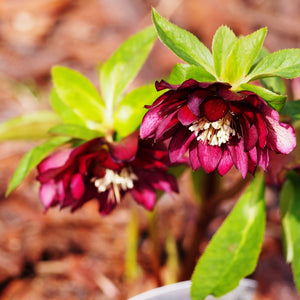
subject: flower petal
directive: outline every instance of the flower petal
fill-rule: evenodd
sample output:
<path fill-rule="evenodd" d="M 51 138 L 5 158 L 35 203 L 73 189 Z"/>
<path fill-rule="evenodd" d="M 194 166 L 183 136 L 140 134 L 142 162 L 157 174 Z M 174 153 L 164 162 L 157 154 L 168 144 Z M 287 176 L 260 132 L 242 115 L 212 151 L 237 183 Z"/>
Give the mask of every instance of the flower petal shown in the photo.
<path fill-rule="evenodd" d="M 228 150 L 226 148 L 224 151 L 223 149 L 223 154 L 220 160 L 218 167 L 218 171 L 221 176 L 225 175 L 232 167 L 233 166 L 233 162 L 230 154 Z"/>
<path fill-rule="evenodd" d="M 255 121 L 255 125 L 257 129 L 258 135 L 258 143 L 260 147 L 260 148 L 264 148 L 266 144 L 268 132 L 267 126 L 263 118 L 260 114 L 257 114 L 256 117 Z"/>
<path fill-rule="evenodd" d="M 258 151 L 256 147 L 253 147 L 248 153 L 250 158 L 253 163 L 257 164 L 258 160 Z"/>
<path fill-rule="evenodd" d="M 242 115 L 239 119 L 240 122 L 242 126 L 243 131 L 243 135 L 244 141 L 245 151 L 249 151 L 257 144 L 258 138 L 258 134 L 255 125 L 250 125 L 248 120 L 244 117 L 243 119 Z"/>
<path fill-rule="evenodd" d="M 114 193 L 112 189 L 108 190 L 108 191 L 98 194 L 97 197 L 96 197 L 99 203 L 99 211 L 102 215 L 106 215 L 110 213 L 113 208 L 117 205 L 117 203 L 114 198 Z M 74 208 L 77 209 L 77 208 L 78 207 Z"/>
<path fill-rule="evenodd" d="M 204 114 L 208 121 L 213 122 L 223 118 L 228 111 L 228 107 L 226 103 L 222 98 L 218 97 L 207 97 L 206 99 L 201 106 L 201 109 L 203 109 Z"/>
<path fill-rule="evenodd" d="M 264 171 L 266 171 L 269 163 L 269 152 L 268 148 L 263 149 L 259 149 L 258 147 L 258 161 L 257 165 L 261 166 L 262 167 Z"/>
<path fill-rule="evenodd" d="M 236 93 L 230 90 L 231 86 L 231 85 L 224 83 L 215 83 L 215 85 L 217 88 L 217 94 L 225 100 L 228 101 L 238 101 L 242 100 L 243 96 L 238 93 Z"/>
<path fill-rule="evenodd" d="M 165 133 L 171 129 L 179 123 L 179 122 L 176 116 L 177 115 L 177 111 L 175 111 L 167 116 L 167 117 L 163 119 L 157 128 L 155 135 L 155 139 L 157 140 Z"/>
<path fill-rule="evenodd" d="M 70 183 L 70 187 L 72 195 L 76 200 L 78 200 L 83 196 L 85 189 L 84 183 L 81 174 L 77 173 L 78 174 L 73 175 Z"/>
<path fill-rule="evenodd" d="M 189 131 L 186 127 L 180 127 L 175 133 L 169 145 L 169 155 L 171 163 L 177 162 L 185 153 L 187 150 L 191 142 L 195 137 L 194 132 Z"/>
<path fill-rule="evenodd" d="M 162 120 L 162 117 L 160 113 L 161 109 L 159 106 L 149 110 L 145 115 L 142 121 L 140 129 L 140 135 L 142 139 L 149 137 L 151 137 L 159 125 Z"/>
<path fill-rule="evenodd" d="M 143 172 L 143 176 L 142 179 L 140 174 L 137 174 L 139 178 L 139 180 L 142 180 L 146 182 L 154 188 L 159 190 L 164 191 L 170 194 L 173 192 L 178 192 L 178 186 L 176 181 L 174 177 L 171 175 L 165 172 L 159 172 L 155 170 L 156 171 L 153 171 Z"/>
<path fill-rule="evenodd" d="M 136 131 L 131 134 L 123 139 L 119 142 L 111 143 L 107 143 L 108 147 L 109 147 L 111 156 L 114 161 L 119 162 L 128 161 L 133 160 L 135 156 L 137 151 L 138 143 L 139 132 L 137 131 Z"/>
<path fill-rule="evenodd" d="M 155 204 L 156 200 L 156 194 L 154 189 L 149 185 L 147 183 L 138 181 L 137 183 L 131 191 L 130 189 L 130 192 L 137 203 L 141 204 L 142 205 L 147 209 L 150 210 L 152 210 Z"/>
<path fill-rule="evenodd" d="M 158 91 L 166 89 L 173 89 L 173 90 L 178 88 L 180 86 L 178 85 L 172 85 L 163 80 L 159 81 L 161 82 L 157 81 L 155 82 L 155 86 L 157 90 Z"/>
<path fill-rule="evenodd" d="M 202 102 L 203 102 L 205 98 L 212 95 L 212 92 L 207 90 L 200 89 L 195 91 L 188 96 L 188 106 L 192 112 L 192 113 L 198 117 L 203 113 L 201 112 L 200 111 L 200 106 Z"/>
<path fill-rule="evenodd" d="M 296 141 L 295 132 L 292 126 L 289 125 L 284 123 L 278 122 L 267 116 L 266 117 L 268 128 L 267 146 L 272 150 L 278 153 L 288 154 L 290 152 L 296 147 Z"/>
<path fill-rule="evenodd" d="M 198 154 L 198 145 L 197 140 L 194 140 L 190 145 L 189 157 L 191 165 L 193 170 L 196 170 L 201 167 L 201 163 Z"/>
<path fill-rule="evenodd" d="M 245 178 L 248 170 L 248 156 L 246 152 L 244 150 L 244 142 L 242 138 L 235 144 L 228 145 L 228 150 L 229 150 L 234 164 L 241 173 L 243 178 Z"/>
<path fill-rule="evenodd" d="M 72 150 L 73 149 L 65 149 L 67 150 L 60 151 L 48 157 L 41 162 L 38 166 L 39 173 L 40 172 L 45 172 L 50 169 L 58 168 L 64 165 L 65 163 L 68 159 Z"/>
<path fill-rule="evenodd" d="M 195 116 L 187 105 L 184 105 L 178 112 L 178 118 L 181 123 L 186 126 L 191 124 L 193 122 L 198 119 L 197 116 Z"/>
<path fill-rule="evenodd" d="M 40 189 L 40 197 L 41 201 L 45 208 L 45 210 L 48 210 L 48 208 L 57 204 L 58 202 L 56 198 L 57 191 L 56 190 L 56 186 L 54 180 L 52 180 L 47 183 L 42 185 Z"/>
<path fill-rule="evenodd" d="M 220 147 L 218 146 L 212 146 L 207 143 L 204 144 L 201 140 L 198 144 L 198 155 L 202 166 L 205 171 L 209 173 L 215 170 L 218 165 L 220 160 L 222 156 L 222 151 Z"/>

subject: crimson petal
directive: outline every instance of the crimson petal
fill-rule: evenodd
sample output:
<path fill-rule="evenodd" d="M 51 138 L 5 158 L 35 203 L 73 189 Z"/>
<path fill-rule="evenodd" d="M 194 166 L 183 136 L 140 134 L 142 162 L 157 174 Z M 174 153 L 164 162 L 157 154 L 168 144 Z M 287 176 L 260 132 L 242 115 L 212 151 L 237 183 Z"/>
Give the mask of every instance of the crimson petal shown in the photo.
<path fill-rule="evenodd" d="M 61 151 L 54 154 L 48 157 L 41 162 L 38 166 L 39 173 L 40 172 L 44 172 L 50 169 L 58 168 L 64 165 L 65 163 L 68 159 L 72 150 L 73 149 L 68 149 Z"/>
<path fill-rule="evenodd" d="M 256 115 L 255 124 L 257 128 L 258 134 L 258 143 L 261 148 L 264 148 L 266 144 L 268 132 L 267 126 L 264 120 L 260 114 L 258 114 Z"/>
<path fill-rule="evenodd" d="M 151 109 L 145 114 L 145 115 L 142 121 L 140 129 L 140 134 L 141 138 L 144 138 L 151 137 L 151 136 L 155 131 L 159 125 L 162 120 L 161 114 L 160 113 L 161 109 L 160 107 L 156 107 Z"/>
<path fill-rule="evenodd" d="M 192 112 L 192 113 L 198 117 L 203 113 L 200 110 L 200 106 L 202 102 L 203 102 L 205 98 L 212 95 L 211 91 L 205 90 L 197 90 L 190 95 L 189 94 L 188 102 L 188 106 Z"/>
<path fill-rule="evenodd" d="M 40 197 L 41 201 L 45 208 L 46 211 L 49 207 L 56 205 L 58 201 L 57 202 L 56 195 L 56 189 L 55 185 L 54 180 L 52 180 L 47 183 L 43 184 L 40 189 Z"/>
<path fill-rule="evenodd" d="M 243 139 L 240 139 L 236 144 L 228 145 L 228 148 L 229 150 L 234 164 L 241 173 L 243 178 L 245 178 L 248 170 L 248 156 L 246 152 L 244 150 L 244 143 Z"/>
<path fill-rule="evenodd" d="M 226 148 L 224 151 L 223 149 L 223 154 L 220 160 L 218 167 L 218 171 L 221 176 L 225 175 L 232 167 L 233 166 L 233 162 L 230 154 L 228 150 Z"/>
<path fill-rule="evenodd" d="M 176 111 L 171 114 L 169 114 L 166 118 L 162 120 L 160 124 L 157 128 L 155 135 L 155 139 L 157 140 L 166 132 L 171 129 L 179 123 L 177 117 L 176 118 L 177 111 Z"/>
<path fill-rule="evenodd" d="M 156 195 L 155 191 L 150 185 L 143 181 L 143 182 L 138 181 L 134 188 L 135 189 L 130 190 L 130 192 L 137 203 L 138 203 L 144 206 L 146 209 L 151 210 L 152 210 L 155 204 L 156 200 Z"/>
<path fill-rule="evenodd" d="M 222 151 L 220 147 L 218 146 L 214 146 L 210 145 L 207 143 L 199 142 L 198 145 L 198 155 L 202 166 L 205 171 L 209 173 L 215 170 L 218 165 L 220 160 L 222 156 Z"/>
<path fill-rule="evenodd" d="M 119 142 L 112 143 L 108 143 L 108 146 L 110 150 L 110 153 L 113 159 L 117 162 L 125 161 L 129 161 L 133 159 L 134 158 L 137 151 L 138 143 L 139 132 L 137 130 Z"/>
<path fill-rule="evenodd" d="M 248 153 L 250 158 L 253 163 L 257 164 L 258 160 L 258 151 L 256 147 L 253 147 Z"/>
<path fill-rule="evenodd" d="M 205 117 L 206 117 L 208 121 L 213 122 L 218 120 L 225 116 L 228 111 L 228 106 L 225 101 L 221 98 L 219 97 L 207 97 L 206 99 L 201 106 L 201 109 L 203 109 Z"/>
<path fill-rule="evenodd" d="M 170 144 L 169 145 L 169 155 L 171 163 L 177 162 L 185 153 L 187 150 L 189 146 L 191 141 L 195 138 L 194 132 L 189 131 L 189 130 L 184 127 L 183 127 L 179 129 L 178 129 L 171 140 Z"/>
<path fill-rule="evenodd" d="M 197 120 L 197 117 L 195 116 L 187 105 L 185 105 L 179 110 L 178 114 L 178 118 L 181 123 L 186 126 L 189 125 L 196 120 Z"/>
<path fill-rule="evenodd" d="M 267 144 L 270 149 L 276 152 L 280 152 L 281 153 L 286 154 L 290 152 L 296 147 L 296 143 L 295 132 L 292 126 L 289 125 L 284 123 L 281 123 L 267 116 L 266 115 L 266 119 L 268 124 L 268 131 Z"/>
<path fill-rule="evenodd" d="M 262 167 L 264 171 L 266 171 L 269 163 L 269 152 L 267 148 L 263 149 L 258 149 L 258 163 L 256 163 Z"/>
<path fill-rule="evenodd" d="M 198 154 L 198 149 L 197 142 L 195 139 L 191 144 L 190 146 L 189 157 L 191 165 L 194 171 L 201 167 L 201 163 Z"/>
<path fill-rule="evenodd" d="M 70 184 L 71 192 L 74 199 L 78 200 L 83 196 L 85 189 L 84 183 L 82 178 L 81 174 L 77 173 L 78 174 L 73 175 Z"/>
<path fill-rule="evenodd" d="M 158 91 L 166 89 L 172 89 L 174 90 L 178 88 L 180 86 L 178 85 L 172 85 L 163 80 L 159 81 L 161 82 L 156 81 L 155 84 L 155 86 L 157 90 Z"/>

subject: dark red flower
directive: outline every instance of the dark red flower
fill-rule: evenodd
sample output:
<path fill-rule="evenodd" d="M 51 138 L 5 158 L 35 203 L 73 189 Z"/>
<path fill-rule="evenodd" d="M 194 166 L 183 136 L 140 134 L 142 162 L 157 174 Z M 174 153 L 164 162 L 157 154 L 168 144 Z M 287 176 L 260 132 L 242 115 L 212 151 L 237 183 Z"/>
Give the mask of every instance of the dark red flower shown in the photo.
<path fill-rule="evenodd" d="M 177 162 L 188 150 L 191 166 L 195 170 L 202 166 L 207 173 L 218 169 L 219 175 L 224 175 L 235 165 L 244 178 L 249 170 L 252 174 L 258 165 L 266 171 L 269 161 L 269 151 L 286 154 L 295 149 L 296 141 L 294 129 L 290 125 L 279 122 L 279 116 L 278 112 L 269 107 L 263 99 L 256 94 L 248 91 L 234 92 L 230 90 L 231 86 L 225 83 L 203 83 L 190 79 L 177 86 L 171 85 L 164 81 L 155 83 L 157 90 L 169 89 L 150 106 L 146 106 L 149 110 L 146 114 L 142 122 L 140 134 L 142 138 L 153 138 L 157 141 L 170 139 L 169 148 L 169 154 L 171 162 Z"/>
<path fill-rule="evenodd" d="M 91 199 L 95 198 L 99 201 L 101 213 L 106 214 L 110 212 L 122 199 L 127 192 L 130 192 L 135 200 L 146 208 L 151 210 L 155 204 L 156 198 L 156 194 L 155 190 L 158 189 L 169 193 L 178 191 L 176 180 L 173 176 L 167 173 L 169 160 L 166 149 L 161 145 L 150 147 L 149 141 L 143 141 L 138 138 L 138 133 L 134 133 L 118 143 L 109 143 L 103 138 L 97 138 L 87 142 L 76 148 L 61 151 L 47 158 L 39 164 L 38 168 L 39 174 L 37 178 L 41 182 L 40 195 L 41 200 L 44 205 L 46 210 L 50 207 L 58 205 L 62 208 L 68 206 L 74 211 Z"/>

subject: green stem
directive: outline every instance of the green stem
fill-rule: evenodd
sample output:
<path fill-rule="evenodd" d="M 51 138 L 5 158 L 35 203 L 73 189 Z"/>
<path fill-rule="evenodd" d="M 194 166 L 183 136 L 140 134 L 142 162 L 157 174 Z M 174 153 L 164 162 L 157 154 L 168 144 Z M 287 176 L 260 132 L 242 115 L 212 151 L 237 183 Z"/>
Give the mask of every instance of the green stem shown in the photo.
<path fill-rule="evenodd" d="M 163 284 L 161 277 L 160 270 L 160 257 L 159 244 L 157 232 L 157 220 L 156 211 L 154 208 L 154 211 L 148 214 L 149 218 L 149 231 L 151 243 L 152 250 L 151 253 L 151 257 L 152 267 L 157 285 L 158 286 L 162 286 Z"/>
<path fill-rule="evenodd" d="M 246 179 L 242 179 L 232 187 L 227 190 L 218 193 L 218 185 L 217 178 L 215 172 L 210 174 L 205 174 L 203 179 L 201 195 L 201 203 L 199 207 L 199 215 L 197 220 L 196 229 L 193 235 L 192 243 L 186 253 L 182 266 L 181 274 L 179 276 L 179 281 L 190 279 L 194 269 L 196 263 L 199 256 L 199 246 L 204 239 L 207 231 L 207 227 L 215 216 L 216 210 L 220 203 L 229 198 L 232 197 L 242 189 L 250 180 L 250 176 L 247 176 Z"/>
<path fill-rule="evenodd" d="M 126 278 L 130 280 L 135 279 L 138 275 L 139 271 L 139 267 L 137 261 L 138 242 L 139 234 L 139 223 L 138 214 L 135 208 L 131 208 L 131 217 L 129 222 L 127 226 L 127 246 L 125 260 L 125 274 Z"/>

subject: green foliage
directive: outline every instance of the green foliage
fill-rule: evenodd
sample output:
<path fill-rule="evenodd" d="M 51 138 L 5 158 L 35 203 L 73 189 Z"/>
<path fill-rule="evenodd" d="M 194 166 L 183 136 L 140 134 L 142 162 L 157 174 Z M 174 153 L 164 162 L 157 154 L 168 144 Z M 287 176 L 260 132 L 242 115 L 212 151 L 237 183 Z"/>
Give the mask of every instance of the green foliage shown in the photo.
<path fill-rule="evenodd" d="M 287 102 L 283 108 L 280 112 L 281 115 L 286 115 L 290 116 L 296 121 L 300 120 L 300 100 L 296 100 L 298 101 L 291 101 Z"/>
<path fill-rule="evenodd" d="M 53 88 L 50 95 L 50 102 L 53 109 L 61 118 L 64 123 L 71 124 L 76 124 L 84 126 L 88 125 L 85 120 L 85 119 L 80 116 L 77 112 L 77 111 L 72 108 L 62 101 L 62 100 L 59 96 L 55 88 Z"/>
<path fill-rule="evenodd" d="M 193 300 L 204 300 L 208 295 L 212 294 L 218 297 L 229 292 L 237 286 L 242 278 L 250 274 L 255 268 L 257 262 L 263 239 L 265 224 L 264 184 L 264 176 L 258 173 L 252 182 L 229 215 L 215 234 L 197 264 L 192 277 L 192 282 L 191 295 Z"/>
<path fill-rule="evenodd" d="M 10 119 L 7 121 L 0 124 L 0 141 L 11 140 L 33 140 L 44 139 L 49 137 L 48 130 L 53 126 L 61 122 L 61 121 L 57 114 L 50 111 L 38 111 L 33 113 L 25 115 Z"/>
<path fill-rule="evenodd" d="M 283 49 L 265 56 L 263 57 L 249 73 L 247 77 L 247 82 L 252 81 L 259 78 L 279 76 L 285 78 L 291 79 L 300 76 L 300 49 Z"/>
<path fill-rule="evenodd" d="M 141 123 L 143 117 L 146 111 L 144 107 L 146 104 L 150 105 L 154 101 L 157 96 L 157 93 L 154 85 L 146 85 L 138 88 L 125 95 L 119 104 L 113 116 L 114 122 L 114 128 L 116 132 L 119 139 L 128 135 L 137 129 Z"/>
<path fill-rule="evenodd" d="M 189 79 L 193 79 L 198 81 L 201 82 L 212 82 L 216 81 L 216 79 L 213 75 L 208 72 L 203 68 L 199 66 L 194 65 L 182 64 L 176 64 L 173 68 L 168 81 L 172 84 L 180 84 L 184 81 Z"/>
<path fill-rule="evenodd" d="M 195 171 L 191 170 L 191 181 L 195 199 L 198 204 L 202 204 L 201 203 L 203 200 L 203 196 L 205 189 L 205 185 L 207 184 L 205 181 L 206 177 L 207 178 L 206 174 L 203 169 L 200 169 Z"/>
<path fill-rule="evenodd" d="M 267 32 L 267 28 L 262 28 L 251 34 L 241 38 L 235 43 L 229 56 L 226 62 L 225 71 L 222 80 L 223 80 L 229 83 L 234 87 L 238 87 L 240 83 L 247 74 L 259 53 L 261 49 Z"/>
<path fill-rule="evenodd" d="M 283 107 L 285 103 L 286 97 L 286 96 L 281 95 L 274 93 L 271 91 L 265 88 L 258 86 L 250 84 L 241 84 L 241 88 L 245 90 L 251 91 L 255 93 L 265 100 L 268 104 L 269 106 L 278 111 L 280 111 Z"/>
<path fill-rule="evenodd" d="M 169 22 L 161 16 L 153 9 L 153 21 L 161 41 L 180 58 L 187 62 L 189 65 L 177 64 L 173 70 L 170 79 L 172 84 L 181 84 L 180 80 L 186 80 L 192 78 L 199 81 L 212 81 L 217 80 L 229 83 L 234 91 L 244 90 L 247 85 L 250 91 L 256 92 L 274 109 L 279 110 L 284 106 L 286 89 L 284 82 L 278 77 L 282 77 L 290 79 L 300 76 L 300 49 L 286 49 L 275 52 L 271 54 L 262 46 L 267 32 L 267 28 L 262 28 L 249 35 L 238 38 L 235 35 L 227 26 L 221 26 L 216 32 L 213 39 L 212 48 L 213 55 L 193 34 Z M 256 88 L 248 83 L 257 79 L 260 79 L 264 88 L 260 87 Z"/>
<path fill-rule="evenodd" d="M 267 89 L 274 93 L 281 95 L 286 95 L 286 86 L 283 80 L 279 77 L 267 77 L 269 78 L 264 78 L 260 79 L 261 84 Z"/>
<path fill-rule="evenodd" d="M 237 40 L 237 38 L 233 32 L 234 31 L 230 30 L 227 26 L 220 26 L 216 32 L 213 39 L 212 47 L 214 63 L 215 71 L 218 78 L 223 78 L 223 74 L 225 70 L 226 64 L 227 59 L 232 50 L 232 49 L 235 44 Z"/>
<path fill-rule="evenodd" d="M 201 66 L 207 71 L 213 75 L 215 74 L 213 63 L 213 58 L 211 53 L 207 47 L 202 43 L 200 42 L 198 38 L 189 32 L 169 22 L 161 16 L 153 9 L 152 13 L 153 21 L 160 39 L 163 43 L 173 51 L 179 57 L 190 64 L 195 65 Z"/>
<path fill-rule="evenodd" d="M 61 124 L 51 128 L 48 133 L 54 134 L 72 137 L 73 138 L 84 140 L 89 140 L 101 136 L 101 133 L 98 131 L 92 130 L 80 125 L 70 124 Z"/>
<path fill-rule="evenodd" d="M 287 179 L 281 191 L 280 199 L 280 203 L 282 223 L 282 229 L 284 245 L 286 257 L 287 262 L 291 263 L 294 276 L 294 280 L 296 284 L 298 290 L 300 293 L 300 200 L 300 176 L 296 173 L 292 172 L 288 174 Z"/>
<path fill-rule="evenodd" d="M 78 72 L 65 67 L 58 66 L 52 67 L 52 77 L 54 85 L 50 99 L 52 108 L 57 114 L 50 112 L 43 112 L 17 118 L 0 125 L 0 139 L 23 139 L 44 138 L 50 135 L 59 135 L 36 147 L 26 154 L 12 177 L 7 193 L 9 194 L 42 159 L 57 147 L 66 143 L 73 138 L 77 139 L 78 144 L 96 137 L 110 135 L 116 130 L 118 138 L 124 137 L 132 132 L 139 126 L 143 116 L 145 104 L 151 104 L 157 95 L 154 86 L 141 87 L 129 93 L 122 99 L 123 93 L 141 68 L 151 49 L 156 38 L 156 32 L 154 27 L 150 27 L 133 36 L 123 43 L 120 47 L 103 65 L 100 72 L 101 78 L 101 87 L 105 102 L 103 101 L 94 85 L 84 76 Z"/>
<path fill-rule="evenodd" d="M 263 86 L 273 92 L 278 94 L 285 95 L 286 93 L 286 87 L 284 81 L 279 77 L 268 77 L 266 78 L 261 78 L 260 81 Z M 254 63 L 252 67 L 253 69 L 261 59 L 266 56 L 270 54 L 270 52 L 264 47 L 262 47 L 259 54 Z"/>
<path fill-rule="evenodd" d="M 105 108 L 104 103 L 101 98 L 98 92 L 91 82 L 84 76 L 78 72 L 68 68 L 59 66 L 57 66 L 52 68 L 52 77 L 56 93 L 64 104 L 74 111 L 76 115 L 80 116 L 88 124 L 100 124 L 104 121 L 105 117 Z M 92 127 L 97 127 L 96 125 Z"/>
<path fill-rule="evenodd" d="M 105 102 L 109 112 L 112 112 L 116 105 L 121 99 L 123 92 L 135 77 L 147 58 L 156 38 L 156 33 L 154 27 L 149 27 L 131 37 L 121 45 L 119 49 L 102 65 L 100 72 L 100 81 L 101 93 Z"/>
<path fill-rule="evenodd" d="M 18 167 L 14 173 L 7 190 L 6 195 L 9 195 L 21 182 L 28 174 L 31 170 L 37 166 L 49 153 L 59 146 L 64 144 L 70 141 L 71 137 L 63 137 L 55 137 L 36 147 L 29 151 L 22 159 Z"/>

